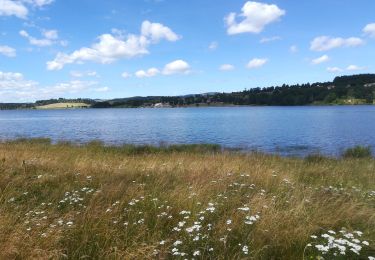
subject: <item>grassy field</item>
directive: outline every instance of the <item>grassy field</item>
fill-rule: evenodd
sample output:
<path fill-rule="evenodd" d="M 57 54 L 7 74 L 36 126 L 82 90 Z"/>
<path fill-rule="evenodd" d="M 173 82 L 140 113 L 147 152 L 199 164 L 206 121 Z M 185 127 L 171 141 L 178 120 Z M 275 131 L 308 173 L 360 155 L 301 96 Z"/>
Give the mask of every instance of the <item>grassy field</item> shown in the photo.
<path fill-rule="evenodd" d="M 238 259 L 318 259 L 322 256 L 326 259 L 371 259 L 375 254 L 375 160 L 370 158 L 364 159 L 330 159 L 317 156 L 306 159 L 284 158 L 256 153 L 248 154 L 221 151 L 215 146 L 176 146 L 168 148 L 136 147 L 132 146 L 116 147 L 104 147 L 98 143 L 81 146 L 76 146 L 66 143 L 51 145 L 46 139 L 0 143 L 0 259 Z"/>
<path fill-rule="evenodd" d="M 86 108 L 90 107 L 90 105 L 85 103 L 53 103 L 55 104 L 51 104 L 42 106 L 37 106 L 36 109 L 64 109 L 81 108 Z"/>

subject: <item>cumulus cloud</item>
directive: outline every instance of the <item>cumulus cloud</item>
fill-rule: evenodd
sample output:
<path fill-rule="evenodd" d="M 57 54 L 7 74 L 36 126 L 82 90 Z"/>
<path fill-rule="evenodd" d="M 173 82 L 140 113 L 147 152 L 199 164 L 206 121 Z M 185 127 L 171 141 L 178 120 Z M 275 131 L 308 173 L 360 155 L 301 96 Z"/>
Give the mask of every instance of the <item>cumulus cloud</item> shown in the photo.
<path fill-rule="evenodd" d="M 154 77 L 158 75 L 171 76 L 169 75 L 180 74 L 189 74 L 190 72 L 190 66 L 186 61 L 182 60 L 175 60 L 165 65 L 163 69 L 161 70 L 157 68 L 152 68 L 145 70 L 139 70 L 134 73 L 134 75 L 138 78 L 147 78 Z M 128 78 L 132 75 L 130 74 L 126 72 L 125 71 L 122 75 L 123 78 Z"/>
<path fill-rule="evenodd" d="M 366 68 L 367 67 L 363 67 L 355 65 L 350 65 L 348 66 L 344 69 L 337 67 L 328 67 L 327 70 L 329 72 L 335 73 L 347 71 L 356 71 L 365 70 Z"/>
<path fill-rule="evenodd" d="M 41 86 L 38 82 L 31 80 L 26 79 L 22 73 L 14 72 L 4 72 L 0 71 L 0 102 L 26 102 L 33 101 L 39 99 L 46 99 L 53 98 L 75 94 L 85 91 L 91 92 L 104 91 L 105 89 L 98 82 L 94 81 L 90 81 L 72 80 L 68 82 L 59 83 L 49 86 Z"/>
<path fill-rule="evenodd" d="M 268 61 L 268 59 L 262 58 L 255 58 L 251 60 L 250 60 L 247 65 L 248 70 L 249 69 L 252 69 L 259 68 L 265 65 Z"/>
<path fill-rule="evenodd" d="M 28 40 L 30 44 L 36 46 L 41 47 L 45 47 L 50 46 L 54 44 L 58 43 L 58 31 L 56 30 L 43 30 L 41 34 L 42 34 L 42 38 L 39 38 L 39 39 L 32 36 L 26 31 L 25 30 L 21 30 L 19 33 L 20 35 Z M 63 40 L 60 44 L 65 45 Z"/>
<path fill-rule="evenodd" d="M 25 79 L 22 73 L 14 72 L 4 72 L 0 71 L 0 92 L 5 91 L 19 91 L 24 90 L 31 89 L 37 86 L 38 84 L 37 82 Z"/>
<path fill-rule="evenodd" d="M 190 71 L 190 66 L 186 61 L 182 60 L 176 60 L 174 61 L 169 63 L 164 66 L 163 73 L 164 75 L 183 74 L 188 74 Z"/>
<path fill-rule="evenodd" d="M 146 70 L 140 70 L 135 73 L 135 76 L 139 78 L 145 78 L 157 76 L 160 72 L 159 69 L 155 68 L 151 68 L 145 71 Z"/>
<path fill-rule="evenodd" d="M 219 69 L 219 70 L 224 71 L 231 71 L 235 69 L 235 67 L 231 64 L 224 64 L 220 66 Z"/>
<path fill-rule="evenodd" d="M 151 23 L 148 21 L 143 21 L 141 28 L 141 34 L 139 35 L 130 34 L 126 36 L 122 36 L 109 34 L 103 34 L 98 37 L 98 42 L 94 43 L 91 47 L 84 47 L 69 54 L 63 53 L 62 52 L 58 53 L 54 60 L 47 62 L 47 70 L 60 70 L 67 64 L 80 63 L 88 61 L 106 64 L 112 63 L 117 60 L 123 58 L 132 58 L 138 56 L 144 55 L 149 53 L 148 48 L 151 44 L 154 44 L 163 39 L 170 41 L 177 41 L 179 38 L 172 30 L 167 27 L 157 23 Z"/>
<path fill-rule="evenodd" d="M 42 7 L 53 3 L 55 1 L 53 0 L 23 0 L 24 3 L 27 3 L 35 7 Z"/>
<path fill-rule="evenodd" d="M 329 61 L 330 59 L 328 55 L 324 55 L 322 56 L 312 60 L 312 64 L 316 65 L 319 64 Z"/>
<path fill-rule="evenodd" d="M 54 1 L 52 0 L 22 0 L 18 1 L 10 0 L 0 0 L 0 16 L 14 16 L 22 19 L 26 19 L 28 15 L 29 11 L 27 6 L 25 5 L 29 5 L 32 7 L 40 8 L 50 4 Z"/>
<path fill-rule="evenodd" d="M 227 27 L 227 34 L 231 35 L 243 33 L 259 33 L 264 30 L 265 26 L 271 23 L 278 21 L 281 17 L 285 15 L 286 11 L 281 9 L 276 5 L 272 4 L 268 4 L 257 2 L 249 1 L 244 4 L 242 8 L 242 12 L 239 14 L 233 12 L 228 15 L 225 20 Z M 238 22 L 237 19 L 242 19 L 242 21 Z"/>
<path fill-rule="evenodd" d="M 150 23 L 152 22 L 146 20 L 142 23 L 141 30 L 141 34 L 146 37 L 150 39 L 154 42 L 156 43 L 163 39 L 173 42 L 178 40 L 182 37 L 179 36 L 170 29 L 162 24 L 158 23 Z"/>
<path fill-rule="evenodd" d="M 367 24 L 363 29 L 364 34 L 373 38 L 375 38 L 375 23 L 370 23 L 372 24 Z"/>
<path fill-rule="evenodd" d="M 314 51 L 327 51 L 335 48 L 346 47 L 354 47 L 362 45 L 365 43 L 361 38 L 354 37 L 346 38 L 336 37 L 336 38 L 328 36 L 320 36 L 313 39 L 313 40 L 310 45 L 310 49 Z"/>
<path fill-rule="evenodd" d="M 16 50 L 13 48 L 9 46 L 5 45 L 0 45 L 0 54 L 8 57 L 16 57 Z"/>
<path fill-rule="evenodd" d="M 345 69 L 348 71 L 355 71 L 364 70 L 367 68 L 355 65 L 350 65 Z"/>
<path fill-rule="evenodd" d="M 0 0 L 0 16 L 15 16 L 19 18 L 25 19 L 26 18 L 28 14 L 28 10 L 21 2 L 9 0 Z"/>

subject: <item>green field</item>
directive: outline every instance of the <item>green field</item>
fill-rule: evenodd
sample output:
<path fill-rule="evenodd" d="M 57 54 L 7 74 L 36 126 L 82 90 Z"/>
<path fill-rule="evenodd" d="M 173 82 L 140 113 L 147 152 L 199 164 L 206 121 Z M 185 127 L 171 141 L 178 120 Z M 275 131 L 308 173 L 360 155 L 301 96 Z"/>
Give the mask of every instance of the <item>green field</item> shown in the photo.
<path fill-rule="evenodd" d="M 375 160 L 371 158 L 357 159 L 332 159 L 314 155 L 305 159 L 285 158 L 257 153 L 247 154 L 223 151 L 212 145 L 176 146 L 159 148 L 144 146 L 105 147 L 98 143 L 80 146 L 63 143 L 52 146 L 48 140 L 22 140 L 0 144 L 0 259 L 238 259 L 324 259 L 367 259 L 375 254 Z M 356 148 L 350 154 L 359 154 Z"/>

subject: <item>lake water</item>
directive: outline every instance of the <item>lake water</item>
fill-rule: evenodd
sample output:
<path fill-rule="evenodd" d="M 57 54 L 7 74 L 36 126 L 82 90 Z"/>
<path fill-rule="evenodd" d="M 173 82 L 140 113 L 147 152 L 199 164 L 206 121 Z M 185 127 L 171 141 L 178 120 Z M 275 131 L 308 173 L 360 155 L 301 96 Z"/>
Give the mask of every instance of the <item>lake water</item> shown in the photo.
<path fill-rule="evenodd" d="M 162 143 L 172 144 L 213 143 L 232 148 L 255 149 L 263 152 L 302 156 L 314 152 L 319 152 L 330 155 L 337 155 L 347 148 L 357 145 L 368 145 L 375 149 L 375 106 L 314 106 L 310 107 L 231 107 L 197 108 L 155 109 L 97 109 L 75 110 L 24 110 L 0 111 L 0 140 L 8 140 L 22 137 L 33 138 L 50 138 L 54 141 L 62 140 L 83 143 L 93 140 L 101 140 L 107 144 L 116 145 L 125 143 L 158 145 Z"/>

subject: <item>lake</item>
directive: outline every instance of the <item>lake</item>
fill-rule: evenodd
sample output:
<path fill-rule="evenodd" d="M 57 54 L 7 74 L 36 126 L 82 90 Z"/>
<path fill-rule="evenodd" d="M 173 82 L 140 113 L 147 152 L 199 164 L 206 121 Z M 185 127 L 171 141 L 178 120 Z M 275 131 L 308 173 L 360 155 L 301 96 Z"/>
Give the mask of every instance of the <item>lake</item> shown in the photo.
<path fill-rule="evenodd" d="M 94 140 L 100 140 L 107 144 L 116 145 L 127 143 L 136 144 L 150 144 L 154 145 L 167 144 L 215 143 L 230 148 L 239 148 L 247 150 L 258 150 L 264 152 L 284 155 L 303 156 L 310 153 L 319 152 L 329 155 L 339 155 L 344 149 L 357 145 L 368 145 L 375 149 L 375 106 L 305 106 L 303 107 L 218 107 L 196 108 L 154 109 L 94 109 L 72 110 L 22 110 L 0 111 L 0 140 L 6 140 L 24 137 L 29 138 L 50 138 L 55 142 L 63 140 L 80 143 L 84 143 Z"/>

